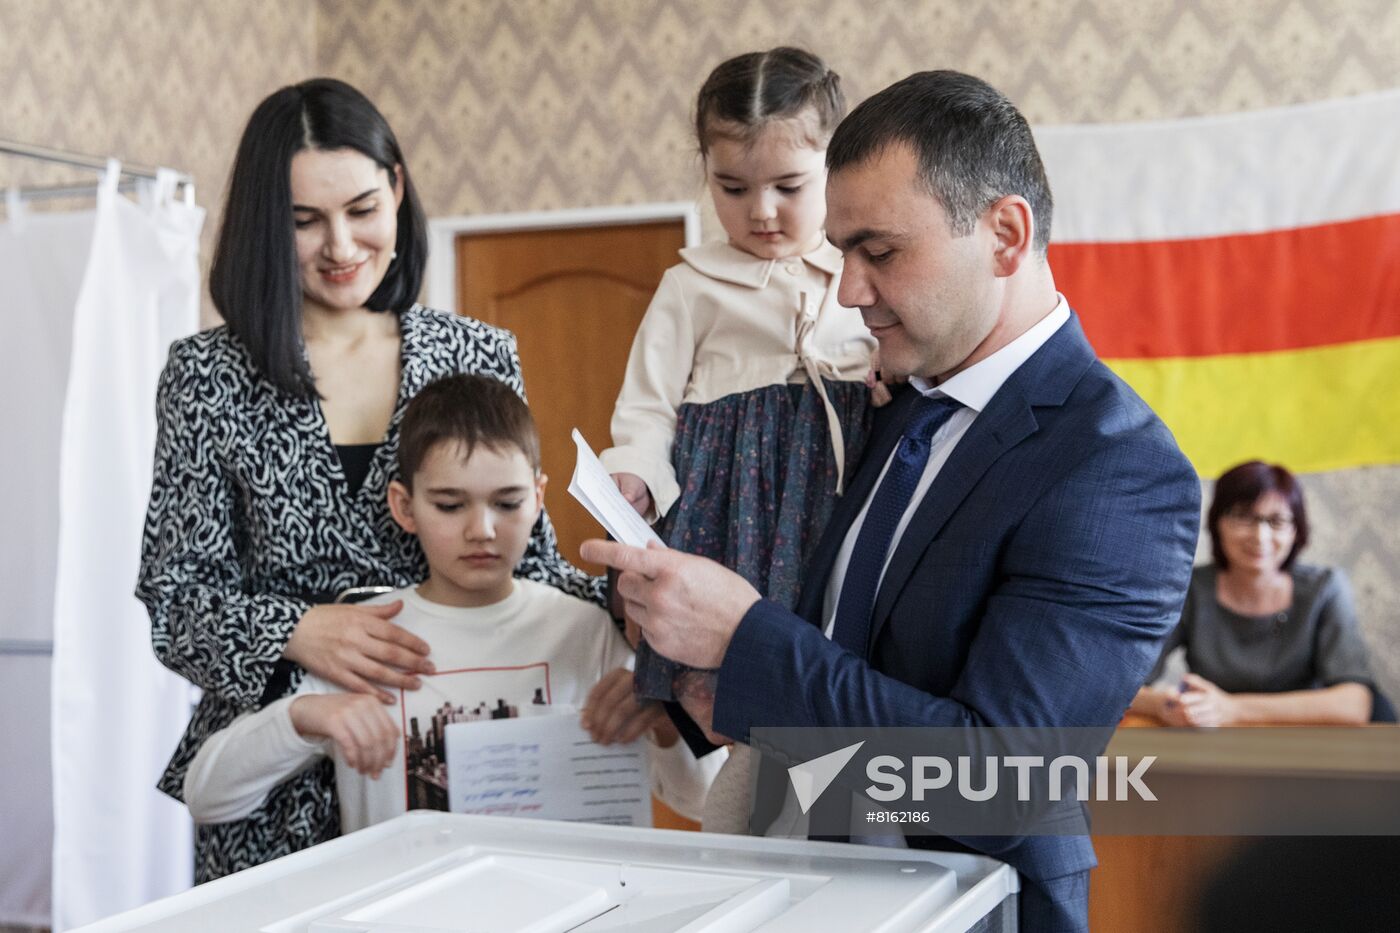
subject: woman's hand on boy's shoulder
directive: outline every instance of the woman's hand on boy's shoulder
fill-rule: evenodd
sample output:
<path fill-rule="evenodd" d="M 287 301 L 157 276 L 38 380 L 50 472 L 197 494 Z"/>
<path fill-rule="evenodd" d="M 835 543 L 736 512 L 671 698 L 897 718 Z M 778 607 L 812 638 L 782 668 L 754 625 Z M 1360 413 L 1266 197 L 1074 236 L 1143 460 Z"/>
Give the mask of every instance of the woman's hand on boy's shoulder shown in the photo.
<path fill-rule="evenodd" d="M 422 685 L 416 674 L 431 674 L 436 669 L 428 659 L 430 648 L 426 642 L 390 620 L 402 609 L 402 600 L 379 605 L 330 604 L 313 606 L 297 623 L 284 650 L 284 656 L 314 674 L 348 691 L 376 695 L 382 703 L 391 704 L 397 701 L 384 687 L 413 690 Z"/>
<path fill-rule="evenodd" d="M 580 716 L 581 724 L 595 742 L 603 745 L 624 744 L 634 741 L 650 731 L 654 742 L 661 747 L 670 747 L 679 736 L 660 703 L 638 700 L 633 689 L 633 672 L 621 667 L 605 674 L 589 693 Z"/>
<path fill-rule="evenodd" d="M 362 774 L 375 779 L 392 762 L 400 743 L 400 730 L 376 698 L 368 694 L 344 693 L 299 695 L 290 705 L 289 713 L 293 727 L 304 737 L 326 738 L 333 742 L 340 760 Z"/>

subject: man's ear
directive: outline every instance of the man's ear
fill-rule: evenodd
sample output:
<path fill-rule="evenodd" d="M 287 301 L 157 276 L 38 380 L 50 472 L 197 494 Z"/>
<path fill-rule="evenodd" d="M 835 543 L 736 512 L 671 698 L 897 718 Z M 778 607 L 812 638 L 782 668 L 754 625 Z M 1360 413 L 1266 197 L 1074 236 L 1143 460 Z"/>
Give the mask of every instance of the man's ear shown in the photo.
<path fill-rule="evenodd" d="M 389 483 L 387 494 L 387 499 L 391 515 L 399 526 L 406 532 L 410 534 L 416 534 L 416 525 L 412 511 L 411 493 L 404 483 L 398 480 L 394 480 Z"/>
<path fill-rule="evenodd" d="M 1007 195 L 990 206 L 984 216 L 995 239 L 993 255 L 993 272 L 998 277 L 1008 277 L 1013 275 L 1034 251 L 1034 217 L 1029 203 L 1018 195 Z"/>

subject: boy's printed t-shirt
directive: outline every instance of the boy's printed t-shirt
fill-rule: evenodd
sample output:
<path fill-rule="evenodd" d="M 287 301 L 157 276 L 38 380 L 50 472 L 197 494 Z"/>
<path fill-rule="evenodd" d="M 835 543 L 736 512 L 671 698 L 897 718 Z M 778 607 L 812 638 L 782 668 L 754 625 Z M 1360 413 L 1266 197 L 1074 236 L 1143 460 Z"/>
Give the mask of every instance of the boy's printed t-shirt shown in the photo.
<path fill-rule="evenodd" d="M 533 581 L 516 580 L 513 593 L 501 602 L 482 608 L 455 608 L 427 602 L 412 587 L 374 598 L 368 605 L 404 600 L 404 607 L 392 621 L 429 643 L 437 674 L 421 676 L 420 690 L 399 692 L 399 705 L 385 709 L 400 723 L 405 741 L 391 764 L 374 780 L 343 764 L 331 740 L 300 737 L 290 722 L 290 704 L 299 695 L 341 693 L 341 688 L 309 674 L 294 694 L 240 719 L 205 743 L 186 780 L 186 797 L 199 820 L 211 822 L 238 818 L 240 810 L 252 811 L 271 788 L 326 753 L 335 758 L 337 787 L 344 833 L 372 825 L 412 809 L 448 809 L 444 735 L 446 724 L 540 714 L 552 706 L 582 707 L 590 690 L 604 674 L 629 662 L 633 653 L 605 612 L 597 606 Z M 667 749 L 650 748 L 654 790 L 670 806 L 685 815 L 699 814 L 713 763 L 695 761 L 681 741 Z M 230 801 L 211 812 L 202 814 L 201 799 Z"/>
<path fill-rule="evenodd" d="M 464 609 L 430 603 L 411 588 L 373 601 L 380 604 L 401 597 L 405 606 L 394 621 L 429 644 L 437 673 L 420 677 L 423 686 L 415 691 L 398 691 L 399 707 L 389 711 L 401 724 L 406 741 L 391 766 L 373 782 L 336 759 L 336 778 L 344 831 L 374 824 L 414 808 L 448 810 L 444 729 L 451 722 L 520 717 L 554 704 L 580 707 L 603 674 L 627 663 L 633 653 L 603 610 L 549 586 L 521 580 L 507 599 L 488 607 Z M 339 692 L 339 688 L 316 677 L 315 692 Z"/>

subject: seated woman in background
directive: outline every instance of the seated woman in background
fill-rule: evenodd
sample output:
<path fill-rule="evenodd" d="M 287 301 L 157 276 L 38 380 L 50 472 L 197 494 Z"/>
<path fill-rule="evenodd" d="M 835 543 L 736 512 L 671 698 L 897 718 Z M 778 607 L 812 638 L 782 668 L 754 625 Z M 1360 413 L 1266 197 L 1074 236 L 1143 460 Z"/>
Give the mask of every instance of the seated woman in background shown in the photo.
<path fill-rule="evenodd" d="M 1207 517 L 1214 562 L 1195 568 L 1179 625 L 1168 640 L 1148 683 L 1160 678 L 1170 652 L 1184 646 L 1188 672 L 1178 684 L 1141 688 L 1130 708 L 1173 726 L 1220 726 L 1266 723 L 1361 724 L 1371 719 L 1373 700 L 1372 680 L 1349 589 L 1341 570 L 1296 563 L 1308 540 L 1309 530 L 1301 487 L 1285 468 L 1253 460 L 1232 468 L 1219 478 Z"/>

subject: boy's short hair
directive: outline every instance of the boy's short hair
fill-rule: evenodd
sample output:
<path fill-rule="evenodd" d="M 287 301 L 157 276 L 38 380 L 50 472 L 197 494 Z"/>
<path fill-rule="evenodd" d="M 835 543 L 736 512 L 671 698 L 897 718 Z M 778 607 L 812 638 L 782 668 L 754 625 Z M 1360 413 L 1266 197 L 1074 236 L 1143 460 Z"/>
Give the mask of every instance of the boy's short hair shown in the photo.
<path fill-rule="evenodd" d="M 400 481 L 411 489 L 414 476 L 433 447 L 445 440 L 462 444 L 468 458 L 479 444 L 498 451 L 513 446 L 521 451 L 537 474 L 540 469 L 540 448 L 537 428 L 527 405 L 511 387 L 497 379 L 468 374 L 457 374 L 437 380 L 420 391 L 408 404 L 400 426 L 398 465 Z"/>

